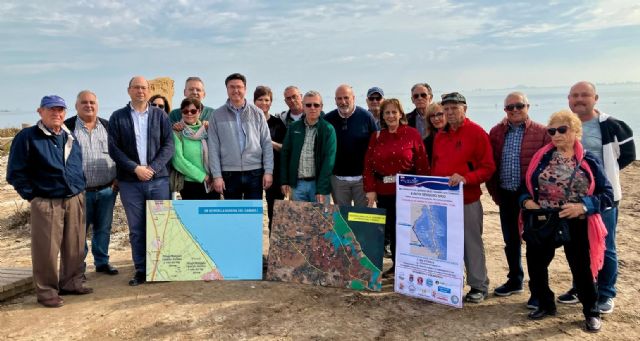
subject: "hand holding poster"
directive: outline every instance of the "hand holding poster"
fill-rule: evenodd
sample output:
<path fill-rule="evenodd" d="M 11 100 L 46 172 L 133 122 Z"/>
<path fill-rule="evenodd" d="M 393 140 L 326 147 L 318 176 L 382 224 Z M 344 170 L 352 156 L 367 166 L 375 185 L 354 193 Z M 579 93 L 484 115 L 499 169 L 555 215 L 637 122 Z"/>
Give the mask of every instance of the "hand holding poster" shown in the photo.
<path fill-rule="evenodd" d="M 448 187 L 448 178 L 407 175 L 398 175 L 396 183 L 397 202 L 395 280 L 394 291 L 403 294 L 457 307 L 462 307 L 464 234 L 463 199 L 462 186 Z"/>

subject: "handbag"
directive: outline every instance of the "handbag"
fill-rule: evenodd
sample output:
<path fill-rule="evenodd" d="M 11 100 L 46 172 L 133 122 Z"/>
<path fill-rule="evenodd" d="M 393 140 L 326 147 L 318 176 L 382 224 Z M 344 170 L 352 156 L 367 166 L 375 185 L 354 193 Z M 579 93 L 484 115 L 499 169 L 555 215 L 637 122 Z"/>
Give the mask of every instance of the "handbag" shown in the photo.
<path fill-rule="evenodd" d="M 172 167 L 170 167 L 169 182 L 171 192 L 180 192 L 184 187 L 184 175 Z"/>
<path fill-rule="evenodd" d="M 522 238 L 527 244 L 535 246 L 552 245 L 557 248 L 566 244 L 571 241 L 567 220 L 559 217 L 560 209 L 522 209 L 523 227 L 523 231 Z"/>

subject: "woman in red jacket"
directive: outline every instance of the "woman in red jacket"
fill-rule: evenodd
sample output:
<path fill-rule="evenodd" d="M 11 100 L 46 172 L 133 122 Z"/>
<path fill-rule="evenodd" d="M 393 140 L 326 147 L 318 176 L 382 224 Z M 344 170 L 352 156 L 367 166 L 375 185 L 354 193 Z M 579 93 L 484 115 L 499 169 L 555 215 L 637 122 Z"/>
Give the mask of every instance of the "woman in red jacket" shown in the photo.
<path fill-rule="evenodd" d="M 382 128 L 380 132 L 374 132 L 371 137 L 365 159 L 363 179 L 368 204 L 371 208 L 377 201 L 377 207 L 386 209 L 386 217 L 385 232 L 391 243 L 391 250 L 394 261 L 394 265 L 384 273 L 385 278 L 394 273 L 395 264 L 396 190 L 396 174 L 408 174 L 427 175 L 429 171 L 428 160 L 424 145 L 419 132 L 414 128 L 407 125 L 406 117 L 401 104 L 398 99 L 385 99 L 381 108 L 382 118 L 380 122 Z"/>

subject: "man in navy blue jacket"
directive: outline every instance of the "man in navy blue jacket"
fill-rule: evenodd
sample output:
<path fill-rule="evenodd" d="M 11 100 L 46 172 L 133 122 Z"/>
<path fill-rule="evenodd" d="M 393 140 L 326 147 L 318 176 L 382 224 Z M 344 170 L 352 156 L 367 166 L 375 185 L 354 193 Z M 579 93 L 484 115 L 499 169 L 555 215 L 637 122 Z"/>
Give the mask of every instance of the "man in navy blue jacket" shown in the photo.
<path fill-rule="evenodd" d="M 21 197 L 31 203 L 31 241 L 33 276 L 36 287 L 37 301 L 46 307 L 62 307 L 63 301 L 59 295 L 81 295 L 93 292 L 91 288 L 84 287 L 82 283 L 85 232 L 84 199 L 85 179 L 82 166 L 82 154 L 80 145 L 63 123 L 66 112 L 66 103 L 60 96 L 43 96 L 38 112 L 42 118 L 36 125 L 25 129 L 17 134 L 11 145 L 7 173 L 7 182 L 13 186 Z M 60 254 L 60 270 L 58 273 L 58 258 Z"/>
<path fill-rule="evenodd" d="M 148 81 L 143 77 L 137 76 L 129 82 L 128 93 L 131 99 L 130 103 L 112 114 L 109 121 L 109 154 L 116 164 L 118 181 L 123 205 L 125 210 L 130 231 L 130 240 L 135 271 L 134 277 L 129 281 L 129 285 L 134 286 L 144 283 L 146 279 L 146 223 L 145 208 L 146 200 L 170 200 L 168 163 L 173 155 L 174 147 L 170 122 L 163 110 L 148 105 L 148 99 L 150 94 Z"/>

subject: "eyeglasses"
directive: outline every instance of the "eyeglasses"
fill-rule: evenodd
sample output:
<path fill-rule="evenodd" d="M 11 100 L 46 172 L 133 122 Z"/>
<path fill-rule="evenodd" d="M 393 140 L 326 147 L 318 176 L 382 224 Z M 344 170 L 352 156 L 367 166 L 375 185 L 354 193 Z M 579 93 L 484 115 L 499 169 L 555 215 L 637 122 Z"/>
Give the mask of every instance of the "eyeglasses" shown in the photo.
<path fill-rule="evenodd" d="M 413 99 L 424 98 L 428 98 L 429 96 L 429 94 L 425 93 L 416 93 L 418 94 L 413 94 L 412 97 Z"/>
<path fill-rule="evenodd" d="M 527 104 L 521 103 L 518 103 L 514 104 L 507 105 L 503 108 L 507 111 L 513 111 L 514 109 L 521 110 L 529 105 Z"/>
<path fill-rule="evenodd" d="M 305 103 L 305 107 L 310 108 L 320 108 L 321 106 L 321 104 L 319 103 Z"/>
<path fill-rule="evenodd" d="M 444 113 L 442 112 L 437 112 L 437 113 L 427 116 L 430 118 L 428 119 L 432 119 L 436 118 L 440 119 L 444 117 Z"/>
<path fill-rule="evenodd" d="M 568 131 L 569 127 L 565 125 L 554 128 L 548 128 L 547 131 L 550 136 L 554 136 L 556 133 L 557 132 L 560 134 L 564 134 Z"/>
<path fill-rule="evenodd" d="M 382 97 L 380 96 L 372 96 L 367 98 L 369 99 L 367 100 L 372 101 L 381 101 L 382 99 Z"/>
<path fill-rule="evenodd" d="M 194 115 L 198 113 L 198 110 L 196 109 L 185 109 L 181 111 L 183 115 L 190 115 L 188 114 Z"/>
<path fill-rule="evenodd" d="M 163 109 L 165 108 L 164 104 L 151 103 L 151 106 L 161 108 L 159 109 Z"/>
<path fill-rule="evenodd" d="M 129 87 L 132 89 L 137 90 L 146 90 L 149 88 L 146 86 L 134 85 Z"/>

